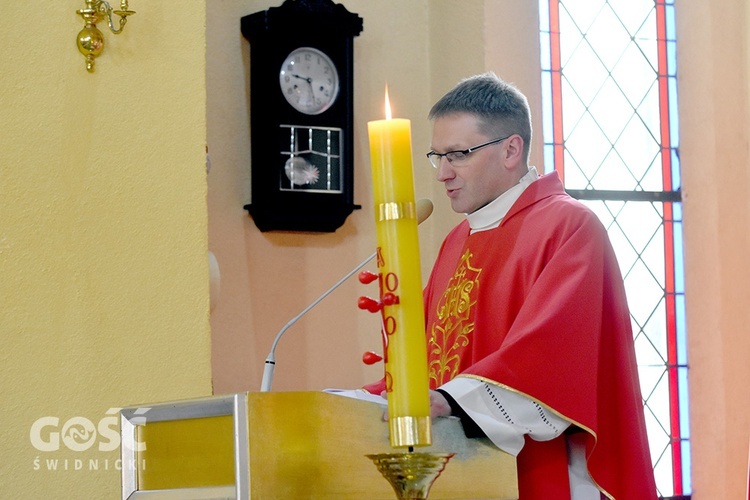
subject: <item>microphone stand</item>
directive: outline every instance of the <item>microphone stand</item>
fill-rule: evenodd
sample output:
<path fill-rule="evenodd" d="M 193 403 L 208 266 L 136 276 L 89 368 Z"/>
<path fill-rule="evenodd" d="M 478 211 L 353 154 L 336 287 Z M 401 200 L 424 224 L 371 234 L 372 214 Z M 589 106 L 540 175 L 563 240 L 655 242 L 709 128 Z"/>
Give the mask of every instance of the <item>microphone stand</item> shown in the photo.
<path fill-rule="evenodd" d="M 265 361 L 263 374 L 260 392 L 269 392 L 271 388 L 275 366 L 275 350 L 280 339 L 287 330 L 309 311 L 369 262 L 375 258 L 377 254 L 377 250 L 341 279 L 300 313 L 289 321 L 276 335 L 269 353 Z M 426 220 L 432 213 L 433 209 L 433 203 L 428 199 L 421 199 L 416 202 L 416 213 L 417 223 L 420 224 Z"/>
<path fill-rule="evenodd" d="M 269 392 L 272 384 L 275 366 L 275 350 L 280 339 L 287 330 L 303 316 L 364 266 L 377 256 L 377 252 L 374 252 L 324 293 L 300 313 L 289 321 L 277 334 L 274 340 L 268 356 L 265 361 L 262 382 L 260 392 Z"/>

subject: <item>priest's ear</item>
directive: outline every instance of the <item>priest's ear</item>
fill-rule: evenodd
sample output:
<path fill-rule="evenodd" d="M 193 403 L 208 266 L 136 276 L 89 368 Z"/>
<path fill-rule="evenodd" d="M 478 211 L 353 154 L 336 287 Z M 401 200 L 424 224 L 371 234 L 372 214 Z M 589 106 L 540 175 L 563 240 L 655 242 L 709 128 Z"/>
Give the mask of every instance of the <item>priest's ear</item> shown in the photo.
<path fill-rule="evenodd" d="M 525 165 L 523 150 L 524 150 L 524 139 L 518 134 L 514 134 L 508 138 L 504 149 L 506 165 L 510 168 L 514 168 L 520 165 Z"/>

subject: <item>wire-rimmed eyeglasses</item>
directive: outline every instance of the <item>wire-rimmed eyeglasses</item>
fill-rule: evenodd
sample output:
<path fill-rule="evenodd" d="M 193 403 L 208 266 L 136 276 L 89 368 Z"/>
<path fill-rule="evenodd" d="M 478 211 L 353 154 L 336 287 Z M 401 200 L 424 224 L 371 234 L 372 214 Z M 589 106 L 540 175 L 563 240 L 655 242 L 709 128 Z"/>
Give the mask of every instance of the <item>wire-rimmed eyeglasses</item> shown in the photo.
<path fill-rule="evenodd" d="M 463 150 L 455 150 L 444 153 L 438 153 L 434 151 L 430 151 L 426 155 L 431 164 L 435 169 L 439 168 L 441 158 L 444 157 L 453 165 L 455 163 L 460 163 L 467 158 L 467 156 L 471 153 L 487 146 L 500 143 L 515 134 L 510 134 L 510 135 L 497 139 Z"/>

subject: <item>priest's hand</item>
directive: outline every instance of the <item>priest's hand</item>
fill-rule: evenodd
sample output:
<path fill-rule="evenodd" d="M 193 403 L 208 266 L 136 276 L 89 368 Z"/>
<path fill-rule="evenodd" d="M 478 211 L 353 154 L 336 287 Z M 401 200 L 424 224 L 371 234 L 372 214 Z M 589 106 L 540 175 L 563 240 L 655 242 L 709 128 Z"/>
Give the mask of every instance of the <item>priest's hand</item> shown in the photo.
<path fill-rule="evenodd" d="M 446 398 L 441 393 L 436 391 L 431 390 L 429 391 L 430 403 L 430 414 L 431 418 L 450 416 L 452 414 L 452 410 L 450 405 Z"/>
<path fill-rule="evenodd" d="M 450 405 L 445 397 L 441 393 L 431 390 L 429 391 L 430 407 L 430 414 L 431 418 L 450 416 L 452 412 Z M 389 419 L 387 409 L 383 414 L 383 420 L 386 421 Z M 387 392 L 383 391 L 380 396 L 387 399 Z"/>

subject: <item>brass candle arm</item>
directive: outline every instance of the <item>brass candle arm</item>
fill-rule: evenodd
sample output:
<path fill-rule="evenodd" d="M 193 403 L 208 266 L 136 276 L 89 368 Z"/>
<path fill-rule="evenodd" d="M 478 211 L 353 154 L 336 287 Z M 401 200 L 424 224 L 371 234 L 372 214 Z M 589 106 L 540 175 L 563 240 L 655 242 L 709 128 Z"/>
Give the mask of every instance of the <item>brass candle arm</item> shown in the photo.
<path fill-rule="evenodd" d="M 114 10 L 106 0 L 85 0 L 86 4 L 86 8 L 75 11 L 83 18 L 85 24 L 83 29 L 78 33 L 77 42 L 78 49 L 86 57 L 86 67 L 89 72 L 94 72 L 95 58 L 100 55 L 104 47 L 104 37 L 101 31 L 96 27 L 96 23 L 100 20 L 106 18 L 109 29 L 113 34 L 117 34 L 121 33 L 127 21 L 127 17 L 136 13 L 128 9 L 128 0 L 121 0 L 120 5 L 120 10 Z M 119 17 L 119 26 L 115 28 L 115 21 L 113 14 Z"/>

